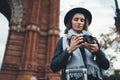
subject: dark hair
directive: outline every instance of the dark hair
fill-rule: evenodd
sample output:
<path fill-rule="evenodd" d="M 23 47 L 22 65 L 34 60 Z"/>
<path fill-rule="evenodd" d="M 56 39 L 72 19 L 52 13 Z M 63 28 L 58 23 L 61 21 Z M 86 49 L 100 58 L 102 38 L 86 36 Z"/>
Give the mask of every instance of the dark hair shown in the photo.
<path fill-rule="evenodd" d="M 69 19 L 69 20 L 67 24 L 66 23 L 66 28 L 64 33 L 67 34 L 70 28 L 71 30 L 72 27 L 72 22 L 71 24 L 72 19 L 75 14 Z M 83 29 L 87 31 L 88 31 L 89 22 L 86 16 L 85 17 L 85 23 Z M 84 15 L 84 14 L 83 13 L 83 15 Z"/>

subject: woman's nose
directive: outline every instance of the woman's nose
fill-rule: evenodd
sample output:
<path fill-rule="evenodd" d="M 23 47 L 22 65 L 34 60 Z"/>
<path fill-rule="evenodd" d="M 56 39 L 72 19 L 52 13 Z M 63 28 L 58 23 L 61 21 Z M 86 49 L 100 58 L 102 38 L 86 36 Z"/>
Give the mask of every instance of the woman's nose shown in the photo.
<path fill-rule="evenodd" d="M 81 20 L 78 20 L 79 25 L 81 22 Z"/>

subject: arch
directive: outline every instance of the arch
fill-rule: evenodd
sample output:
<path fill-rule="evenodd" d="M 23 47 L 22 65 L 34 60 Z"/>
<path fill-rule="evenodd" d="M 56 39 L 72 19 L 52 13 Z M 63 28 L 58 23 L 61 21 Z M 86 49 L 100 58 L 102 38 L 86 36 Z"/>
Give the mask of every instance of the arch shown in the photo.
<path fill-rule="evenodd" d="M 6 0 L 0 0 L 0 11 L 8 20 L 9 22 L 11 18 L 11 10 L 9 5 Z"/>
<path fill-rule="evenodd" d="M 4 16 L 5 14 L 5 16 L 8 20 L 10 25 L 11 24 L 20 24 L 22 22 L 23 18 L 23 10 L 22 1 L 20 0 L 0 0 L 0 11 Z"/>

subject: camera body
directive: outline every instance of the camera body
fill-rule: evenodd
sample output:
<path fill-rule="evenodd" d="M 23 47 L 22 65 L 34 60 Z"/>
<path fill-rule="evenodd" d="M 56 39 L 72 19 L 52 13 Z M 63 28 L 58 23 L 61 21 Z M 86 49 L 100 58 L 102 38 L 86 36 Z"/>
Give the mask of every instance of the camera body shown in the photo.
<path fill-rule="evenodd" d="M 90 35 L 83 35 L 83 41 L 91 44 L 94 44 L 95 37 L 94 37 Z"/>

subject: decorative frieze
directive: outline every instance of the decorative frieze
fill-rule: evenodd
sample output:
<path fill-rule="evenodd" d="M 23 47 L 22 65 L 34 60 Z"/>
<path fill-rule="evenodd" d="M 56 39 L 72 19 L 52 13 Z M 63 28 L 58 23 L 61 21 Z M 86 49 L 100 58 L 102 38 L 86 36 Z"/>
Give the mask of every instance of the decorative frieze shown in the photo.
<path fill-rule="evenodd" d="M 27 63 L 22 63 L 20 69 L 21 70 L 34 71 L 38 70 L 37 69 L 37 64 L 32 63 L 34 62 L 29 63 L 31 62 Z"/>
<path fill-rule="evenodd" d="M 48 35 L 54 35 L 59 36 L 60 32 L 59 30 L 55 29 L 49 29 L 48 31 Z"/>
<path fill-rule="evenodd" d="M 10 30 L 21 32 L 29 31 L 33 31 L 37 32 L 41 35 L 44 36 L 52 35 L 59 36 L 60 35 L 60 31 L 57 29 L 49 29 L 48 31 L 40 30 L 40 27 L 36 25 L 29 25 L 26 27 L 24 27 L 18 28 L 17 25 L 12 25 L 10 28 Z"/>
<path fill-rule="evenodd" d="M 13 71 L 18 71 L 19 69 L 19 65 L 14 63 L 3 63 L 2 70 L 6 70 Z"/>
<path fill-rule="evenodd" d="M 14 24 L 10 26 L 10 30 L 18 32 L 24 32 L 25 30 L 25 28 L 21 27 L 17 27 L 19 26 L 21 25 L 19 25 Z"/>
<path fill-rule="evenodd" d="M 36 25 L 28 25 L 26 29 L 26 31 L 29 30 L 39 32 L 40 31 L 40 27 Z"/>

